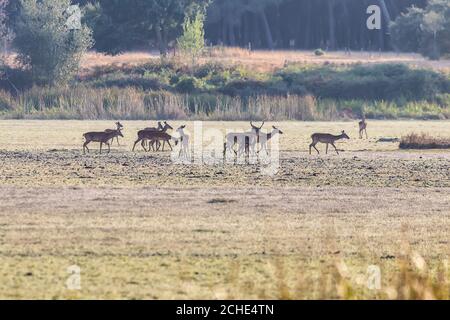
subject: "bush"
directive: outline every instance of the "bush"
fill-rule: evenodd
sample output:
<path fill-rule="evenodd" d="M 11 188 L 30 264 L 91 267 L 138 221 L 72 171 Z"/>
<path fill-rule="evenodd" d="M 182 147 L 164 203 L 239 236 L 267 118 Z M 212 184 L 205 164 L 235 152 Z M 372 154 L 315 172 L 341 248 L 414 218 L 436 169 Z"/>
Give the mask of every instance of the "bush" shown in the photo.
<path fill-rule="evenodd" d="M 80 30 L 69 30 L 65 23 L 67 18 L 64 13 L 71 3 L 71 0 L 21 0 L 21 4 L 15 27 L 16 36 L 14 40 L 14 45 L 18 49 L 20 61 L 31 68 L 33 80 L 37 83 L 54 85 L 58 85 L 67 81 L 73 76 L 78 69 L 82 54 L 93 45 L 91 30 L 84 24 Z"/>
<path fill-rule="evenodd" d="M 450 139 L 441 138 L 435 137 L 430 136 L 424 133 L 420 134 L 412 133 L 408 135 L 403 137 L 402 136 L 399 147 L 402 149 L 450 149 Z"/>
<path fill-rule="evenodd" d="M 325 52 L 321 49 L 316 49 L 314 52 L 315 55 L 317 56 L 321 56 L 325 55 Z"/>

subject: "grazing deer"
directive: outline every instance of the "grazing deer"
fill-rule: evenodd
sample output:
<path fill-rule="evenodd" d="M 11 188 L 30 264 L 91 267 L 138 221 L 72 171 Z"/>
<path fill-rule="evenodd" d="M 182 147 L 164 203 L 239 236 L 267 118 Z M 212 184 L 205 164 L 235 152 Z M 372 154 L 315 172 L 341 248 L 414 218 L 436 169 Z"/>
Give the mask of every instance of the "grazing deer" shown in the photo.
<path fill-rule="evenodd" d="M 124 137 L 123 136 L 121 132 L 121 128 L 110 132 L 90 132 L 83 134 L 83 138 L 84 137 L 86 141 L 83 145 L 83 152 L 85 155 L 85 150 L 87 149 L 89 153 L 89 148 L 86 146 L 91 142 L 100 142 L 100 153 L 101 155 L 103 143 L 104 145 L 105 143 L 108 147 L 108 154 L 110 151 L 110 145 L 109 141 L 115 137 L 118 136 Z"/>
<path fill-rule="evenodd" d="M 176 145 L 177 145 L 179 141 L 181 144 L 179 155 L 180 158 L 182 155 L 187 158 L 189 158 L 189 135 L 188 135 L 184 133 L 185 125 L 183 125 L 177 129 L 177 132 L 180 134 L 180 138 L 176 139 L 175 144 Z"/>
<path fill-rule="evenodd" d="M 326 145 L 326 155 L 328 151 L 328 145 L 330 144 L 334 147 L 337 154 L 339 154 L 339 153 L 334 143 L 338 140 L 343 139 L 350 139 L 348 135 L 347 135 L 344 130 L 340 135 L 335 135 L 324 133 L 315 133 L 311 136 L 312 140 L 312 142 L 309 147 L 309 151 L 311 155 L 311 149 L 313 146 L 315 150 L 320 154 L 319 150 L 316 148 L 316 144 L 319 142 L 327 144 Z"/>
<path fill-rule="evenodd" d="M 106 129 L 105 132 L 116 132 L 117 134 L 118 130 L 122 130 L 123 129 L 123 125 L 119 122 L 114 123 L 116 124 L 116 129 Z M 117 144 L 120 145 L 119 142 L 119 135 L 117 135 L 112 138 L 112 143 L 114 140 L 115 137 L 117 140 Z"/>
<path fill-rule="evenodd" d="M 171 144 L 170 145 L 170 140 L 174 139 L 173 137 L 165 132 L 160 131 L 156 131 L 140 130 L 138 133 L 138 138 L 135 142 L 132 151 L 134 151 L 137 143 L 141 142 L 141 145 L 145 152 L 150 151 L 150 146 L 148 151 L 147 148 L 146 150 L 144 141 L 149 139 L 150 143 L 150 145 L 152 148 L 156 140 L 157 141 L 163 141 L 163 144 L 162 151 L 164 151 L 164 147 L 167 142 L 171 150 L 173 150 Z"/>
<path fill-rule="evenodd" d="M 368 139 L 367 130 L 367 124 L 365 120 L 365 117 L 363 116 L 362 120 L 358 122 L 359 126 L 359 138 L 362 139 L 363 137 L 363 132 L 365 132 L 366 138 L 367 139 Z"/>

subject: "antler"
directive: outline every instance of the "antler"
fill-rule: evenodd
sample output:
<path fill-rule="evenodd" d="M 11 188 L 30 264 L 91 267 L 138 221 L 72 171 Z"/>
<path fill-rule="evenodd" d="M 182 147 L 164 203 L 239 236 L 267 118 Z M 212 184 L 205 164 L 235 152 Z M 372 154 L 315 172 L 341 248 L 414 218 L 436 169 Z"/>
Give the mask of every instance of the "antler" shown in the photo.
<path fill-rule="evenodd" d="M 253 124 L 251 120 L 250 123 L 250 124 L 253 129 L 257 129 L 259 128 L 254 125 Z"/>
<path fill-rule="evenodd" d="M 260 129 L 264 126 L 265 122 L 266 121 L 263 121 L 261 126 L 258 128 Z"/>

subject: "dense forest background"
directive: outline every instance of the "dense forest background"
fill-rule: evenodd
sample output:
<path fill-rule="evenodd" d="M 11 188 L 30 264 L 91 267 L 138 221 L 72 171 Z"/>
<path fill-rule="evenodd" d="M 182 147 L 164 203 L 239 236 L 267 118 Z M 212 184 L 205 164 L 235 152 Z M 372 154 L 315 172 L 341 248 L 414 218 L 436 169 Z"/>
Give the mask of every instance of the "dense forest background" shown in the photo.
<path fill-rule="evenodd" d="M 94 48 L 99 51 L 115 53 L 132 49 L 158 49 L 164 51 L 174 46 L 176 37 L 180 34 L 182 19 L 194 5 L 206 8 L 205 32 L 207 43 L 214 45 L 249 47 L 253 49 L 314 49 L 319 48 L 332 50 L 337 49 L 366 50 L 394 50 L 396 45 L 391 43 L 388 24 L 413 5 L 422 8 L 426 6 L 427 0 L 213 0 L 77 0 L 72 2 L 84 6 L 85 20 L 94 32 L 95 43 Z M 382 8 L 382 30 L 370 30 L 366 27 L 367 7 L 374 4 Z M 9 10 L 10 20 L 14 20 L 17 2 L 11 1 Z"/>

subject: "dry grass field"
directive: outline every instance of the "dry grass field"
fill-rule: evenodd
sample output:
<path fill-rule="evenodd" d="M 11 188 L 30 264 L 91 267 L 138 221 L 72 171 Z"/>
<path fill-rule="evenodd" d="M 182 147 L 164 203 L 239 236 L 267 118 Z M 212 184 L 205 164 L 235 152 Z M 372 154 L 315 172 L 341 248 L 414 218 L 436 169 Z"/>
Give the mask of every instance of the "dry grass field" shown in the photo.
<path fill-rule="evenodd" d="M 313 51 L 303 51 L 297 50 L 287 51 L 267 51 L 261 50 L 249 52 L 248 50 L 237 48 L 213 48 L 201 59 L 200 63 L 211 62 L 220 62 L 226 64 L 241 64 L 260 72 L 270 72 L 282 67 L 286 62 L 295 63 L 315 64 L 332 63 L 336 64 L 377 63 L 403 63 L 413 67 L 428 68 L 450 72 L 450 60 L 443 59 L 440 61 L 431 61 L 418 54 L 382 52 L 351 52 L 351 54 L 342 51 L 330 52 L 322 56 L 315 56 Z M 83 57 L 82 62 L 82 68 L 85 72 L 97 67 L 114 65 L 118 66 L 127 65 L 139 65 L 147 62 L 153 59 L 159 59 L 159 54 L 154 52 L 129 52 L 119 55 L 114 56 L 106 55 L 100 53 L 90 52 Z"/>
<path fill-rule="evenodd" d="M 113 121 L 0 121 L 0 298 L 82 299 L 86 298 L 171 299 L 177 298 L 210 299 L 256 298 L 305 299 L 316 298 L 349 299 L 358 298 L 449 299 L 450 268 L 448 262 L 450 251 L 450 152 L 446 150 L 398 150 L 398 142 L 378 142 L 382 138 L 398 138 L 413 132 L 450 138 L 450 121 L 368 121 L 369 139 L 358 140 L 357 122 L 283 122 L 275 124 L 285 133 L 280 137 L 280 171 L 274 176 L 264 175 L 258 164 L 241 164 L 193 165 L 172 163 L 169 152 L 130 152 L 138 130 L 155 123 L 124 120 L 124 135 L 119 146 L 115 143 L 110 154 L 98 154 L 98 145 L 91 144 L 91 154 L 81 154 L 82 132 L 114 128 Z M 324 145 L 318 145 L 321 155 L 307 153 L 311 132 L 339 132 L 344 129 L 352 139 L 336 143 L 341 154 L 324 154 Z M 81 268 L 81 290 L 69 290 L 66 285 L 70 275 L 66 269 L 73 264 Z M 248 122 L 203 122 L 203 129 L 248 129 Z M 381 271 L 381 286 L 377 288 L 366 285 L 373 280 L 373 267 Z M 170 122 L 174 128 L 185 123 L 193 139 L 193 123 Z M 208 143 L 204 140 L 204 151 L 208 153 Z"/>

